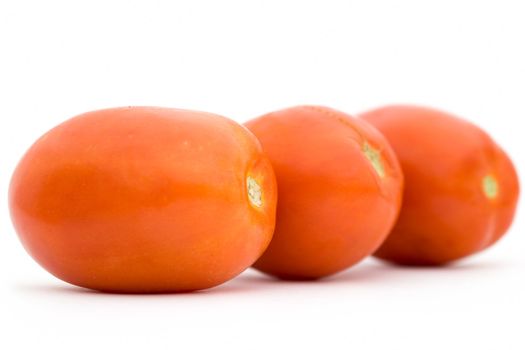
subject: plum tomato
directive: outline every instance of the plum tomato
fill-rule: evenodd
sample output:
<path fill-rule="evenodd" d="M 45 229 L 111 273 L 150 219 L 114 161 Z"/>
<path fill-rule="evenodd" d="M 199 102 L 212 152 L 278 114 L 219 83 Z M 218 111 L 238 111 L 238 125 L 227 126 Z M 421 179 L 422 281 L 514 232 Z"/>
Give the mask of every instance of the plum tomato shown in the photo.
<path fill-rule="evenodd" d="M 211 114 L 186 110 L 150 107 L 124 107 L 90 112 L 73 118 L 52 129 L 35 142 L 23 157 L 12 176 L 9 199 L 12 220 L 23 245 L 32 257 L 53 275 L 75 285 L 108 292 L 142 293 L 191 291 L 216 286 L 234 277 L 252 264 L 263 252 L 271 240 L 274 229 L 277 191 L 273 171 L 256 138 L 244 127 L 226 118 Z"/>
<path fill-rule="evenodd" d="M 285 279 L 315 279 L 333 274 L 355 264 L 375 251 L 387 236 L 398 214 L 401 202 L 403 178 L 397 159 L 385 138 L 366 122 L 329 108 L 314 106 L 299 106 L 267 114 L 246 123 L 247 127 L 258 137 L 273 166 L 277 180 L 279 200 L 277 207 L 277 219 L 274 237 L 267 250 L 254 266 L 261 271 Z"/>
<path fill-rule="evenodd" d="M 364 113 L 360 116 L 381 131 L 390 142 L 401 164 L 405 177 L 404 199 L 399 218 L 392 232 L 376 254 L 379 258 L 399 264 L 414 265 L 441 265 L 470 255 L 485 249 L 502 237 L 512 222 L 517 203 L 519 190 L 517 174 L 509 157 L 487 134 L 475 125 L 444 112 L 418 106 L 388 106 Z"/>

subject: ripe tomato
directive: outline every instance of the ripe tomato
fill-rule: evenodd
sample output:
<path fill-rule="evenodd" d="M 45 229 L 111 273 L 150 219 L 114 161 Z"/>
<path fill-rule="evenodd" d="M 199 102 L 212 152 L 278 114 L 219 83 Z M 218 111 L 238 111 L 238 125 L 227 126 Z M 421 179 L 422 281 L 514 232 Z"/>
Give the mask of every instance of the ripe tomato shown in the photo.
<path fill-rule="evenodd" d="M 400 161 L 405 177 L 404 200 L 399 219 L 391 234 L 375 255 L 380 258 L 402 264 L 429 265 L 446 263 L 483 250 L 499 239 L 510 226 L 515 210 L 519 192 L 517 175 L 511 162 L 507 156 L 487 134 L 472 124 L 442 112 L 425 108 L 406 106 L 392 106 L 371 111 L 362 115 L 364 119 L 376 126 L 391 143 Z"/>
<path fill-rule="evenodd" d="M 215 286 L 232 278 L 251 265 L 264 251 L 272 236 L 275 218 L 276 186 L 272 169 L 257 140 L 247 129 L 225 118 L 206 113 L 164 108 L 130 107 L 90 112 L 69 120 L 48 132 L 29 149 L 15 170 L 10 187 L 10 206 L 14 225 L 25 248 L 43 267 L 60 279 L 82 287 L 115 292 L 163 292 L 196 290 Z"/>
<path fill-rule="evenodd" d="M 394 222 L 400 206 L 402 187 L 402 173 L 393 152 L 381 134 L 368 124 L 338 111 L 324 107 L 300 106 L 268 114 L 248 122 L 247 127 L 258 137 L 274 168 L 278 184 L 279 202 L 277 208 L 277 219 L 274 237 L 267 250 L 254 266 L 261 271 L 281 278 L 298 279 L 309 279 L 318 278 L 332 274 L 351 266 L 370 254 L 382 243 Z"/>

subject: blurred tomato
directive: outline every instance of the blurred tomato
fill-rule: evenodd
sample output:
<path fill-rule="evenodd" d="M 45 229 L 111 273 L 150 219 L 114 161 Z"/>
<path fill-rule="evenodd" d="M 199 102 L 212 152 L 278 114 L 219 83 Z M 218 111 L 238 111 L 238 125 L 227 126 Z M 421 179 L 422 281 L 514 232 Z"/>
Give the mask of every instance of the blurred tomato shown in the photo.
<path fill-rule="evenodd" d="M 255 265 L 257 269 L 281 278 L 308 279 L 323 277 L 340 271 L 356 263 L 373 252 L 383 241 L 391 229 L 400 207 L 402 188 L 402 174 L 395 155 L 382 135 L 367 123 L 335 110 L 323 107 L 301 106 L 268 114 L 250 121 L 246 125 L 259 139 L 274 168 L 278 184 L 279 200 L 277 211 L 276 231 L 268 249 Z"/>
<path fill-rule="evenodd" d="M 400 161 L 405 177 L 405 188 L 403 204 L 398 221 L 389 237 L 376 254 L 379 258 L 403 264 L 427 265 L 443 264 L 483 250 L 498 240 L 508 229 L 513 219 L 519 192 L 517 175 L 511 161 L 500 147 L 484 132 L 473 124 L 442 112 L 426 108 L 409 106 L 389 106 L 365 113 L 361 116 L 380 130 L 390 142 Z"/>

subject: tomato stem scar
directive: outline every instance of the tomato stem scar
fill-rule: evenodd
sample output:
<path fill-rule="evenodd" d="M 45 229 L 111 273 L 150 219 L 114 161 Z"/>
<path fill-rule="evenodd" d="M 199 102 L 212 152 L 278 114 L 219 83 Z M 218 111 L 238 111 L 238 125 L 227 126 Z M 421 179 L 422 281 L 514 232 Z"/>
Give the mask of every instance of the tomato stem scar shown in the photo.
<path fill-rule="evenodd" d="M 366 142 L 364 142 L 362 149 L 363 152 L 368 160 L 369 160 L 377 174 L 378 174 L 380 178 L 384 178 L 385 174 L 385 173 L 381 158 L 380 151 L 379 151 L 371 146 Z"/>
<path fill-rule="evenodd" d="M 482 183 L 482 185 L 483 191 L 486 197 L 490 199 L 491 199 L 495 198 L 498 194 L 499 190 L 499 186 L 497 180 L 491 175 L 487 175 L 483 178 Z"/>
<path fill-rule="evenodd" d="M 248 192 L 248 197 L 251 203 L 252 204 L 257 207 L 261 207 L 262 205 L 262 191 L 261 187 L 255 179 L 248 175 L 246 183 Z"/>

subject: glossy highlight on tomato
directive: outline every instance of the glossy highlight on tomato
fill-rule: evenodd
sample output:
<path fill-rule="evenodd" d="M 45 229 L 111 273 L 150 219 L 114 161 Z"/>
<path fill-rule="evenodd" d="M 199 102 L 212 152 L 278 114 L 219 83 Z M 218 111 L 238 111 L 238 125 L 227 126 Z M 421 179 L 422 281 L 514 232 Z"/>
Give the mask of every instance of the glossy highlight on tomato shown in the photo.
<path fill-rule="evenodd" d="M 273 166 L 278 184 L 277 222 L 273 240 L 264 254 L 253 266 L 259 270 L 283 279 L 314 279 L 330 275 L 352 266 L 375 251 L 387 236 L 397 216 L 401 204 L 402 186 L 402 173 L 396 157 L 385 138 L 376 130 L 365 122 L 338 111 L 326 107 L 310 106 L 299 106 L 267 114 L 246 123 L 247 127 L 258 137 Z"/>
<path fill-rule="evenodd" d="M 401 264 L 414 265 L 439 265 L 448 263 L 484 250 L 500 239 L 510 226 L 514 216 L 519 193 L 518 178 L 512 162 L 502 149 L 483 131 L 473 124 L 444 112 L 428 108 L 413 106 L 388 106 L 364 113 L 361 117 L 379 129 L 390 142 L 401 164 L 405 177 L 404 199 L 399 218 L 390 235 L 375 255 L 382 259 Z"/>
<path fill-rule="evenodd" d="M 9 200 L 13 223 L 24 246 L 32 257 L 47 270 L 59 278 L 75 285 L 103 291 L 140 293 L 189 291 L 213 287 L 234 277 L 252 264 L 265 250 L 271 239 L 274 227 L 277 190 L 273 171 L 256 138 L 244 127 L 226 118 L 207 113 L 175 109 L 147 107 L 128 107 L 94 111 L 72 118 L 48 132 L 33 144 L 18 165 L 12 177 Z"/>

